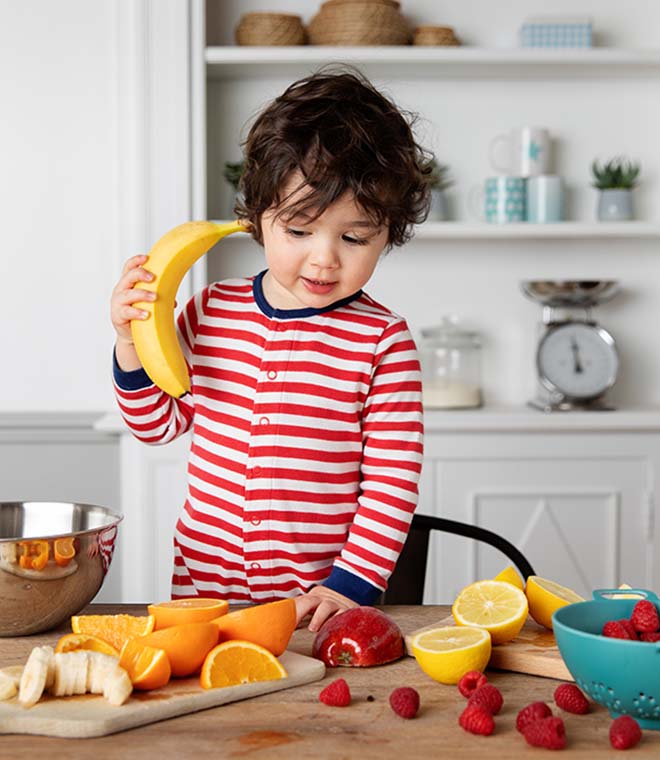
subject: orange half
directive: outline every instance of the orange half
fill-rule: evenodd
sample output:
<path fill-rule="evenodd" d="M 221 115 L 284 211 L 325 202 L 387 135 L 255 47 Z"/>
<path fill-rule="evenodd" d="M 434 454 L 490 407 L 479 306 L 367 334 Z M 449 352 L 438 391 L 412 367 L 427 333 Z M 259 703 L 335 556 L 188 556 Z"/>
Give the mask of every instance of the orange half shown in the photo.
<path fill-rule="evenodd" d="M 128 614 L 119 614 L 115 615 L 79 615 L 71 617 L 72 632 L 93 635 L 108 643 L 119 652 L 127 640 L 136 636 L 144 635 L 153 631 L 155 621 L 153 616 L 136 616 Z"/>
<path fill-rule="evenodd" d="M 281 655 L 285 650 L 297 624 L 296 609 L 294 599 L 284 599 L 273 602 L 257 605 L 234 611 L 213 620 L 218 629 L 220 642 L 237 639 L 251 642 L 265 648 L 276 656 Z"/>
<path fill-rule="evenodd" d="M 199 622 L 208 622 L 227 613 L 229 605 L 226 600 L 211 598 L 191 597 L 151 604 L 148 607 L 148 612 L 155 617 L 155 624 L 154 631 L 180 624 Z"/>
<path fill-rule="evenodd" d="M 127 672 L 135 689 L 142 690 L 150 690 L 164 687 L 169 682 L 171 675 L 171 667 L 167 653 L 162 649 L 152 647 L 144 644 L 141 636 L 127 641 L 122 650 L 119 663 Z"/>
<path fill-rule="evenodd" d="M 209 652 L 203 664 L 200 676 L 200 685 L 206 689 L 224 687 L 248 683 L 275 680 L 287 677 L 288 673 L 274 655 L 265 648 L 248 641 L 232 640 L 218 645 Z"/>
<path fill-rule="evenodd" d="M 198 672 L 210 650 L 218 643 L 218 630 L 213 622 L 201 622 L 176 625 L 153 632 L 139 639 L 141 644 L 164 650 L 169 658 L 173 677 L 183 677 Z"/>
<path fill-rule="evenodd" d="M 79 650 L 95 651 L 118 658 L 120 653 L 116 648 L 102 639 L 94 635 L 78 633 L 71 633 L 61 637 L 57 643 L 55 650 L 56 653 L 61 653 Z"/>

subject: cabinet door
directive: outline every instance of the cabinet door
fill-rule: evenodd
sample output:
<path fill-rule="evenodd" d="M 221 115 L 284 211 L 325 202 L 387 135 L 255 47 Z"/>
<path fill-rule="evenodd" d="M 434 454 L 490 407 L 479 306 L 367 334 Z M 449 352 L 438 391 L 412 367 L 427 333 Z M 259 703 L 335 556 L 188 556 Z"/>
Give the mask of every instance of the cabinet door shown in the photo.
<path fill-rule="evenodd" d="M 650 577 L 651 559 L 649 466 L 644 457 L 621 455 L 617 457 L 545 455 L 530 448 L 528 440 L 527 450 L 516 457 L 433 459 L 426 461 L 419 511 L 479 525 L 502 535 L 518 547 L 528 559 L 538 575 L 552 579 L 590 598 L 592 589 L 618 586 L 622 582 L 640 586 L 653 585 Z M 489 545 L 447 534 L 432 535 L 424 603 L 450 603 L 462 587 L 477 579 L 493 577 L 511 561 Z"/>

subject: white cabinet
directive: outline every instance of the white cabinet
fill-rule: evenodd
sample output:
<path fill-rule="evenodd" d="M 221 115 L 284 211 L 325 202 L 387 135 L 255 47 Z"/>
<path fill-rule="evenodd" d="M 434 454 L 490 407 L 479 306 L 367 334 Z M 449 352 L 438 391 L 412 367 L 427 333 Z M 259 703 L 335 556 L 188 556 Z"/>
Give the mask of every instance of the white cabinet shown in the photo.
<path fill-rule="evenodd" d="M 656 412 L 581 414 L 568 418 L 535 418 L 532 412 L 512 411 L 460 413 L 462 421 L 446 413 L 427 414 L 424 470 L 418 512 L 474 523 L 498 533 L 519 547 L 539 575 L 553 579 L 589 597 L 591 589 L 616 586 L 623 582 L 656 589 L 660 584 L 660 576 L 653 560 L 659 556 L 654 527 L 654 507 L 658 497 L 656 481 L 660 465 L 660 415 Z M 425 603 L 449 603 L 461 587 L 475 580 L 493 576 L 509 562 L 500 552 L 483 544 L 447 534 L 434 534 L 430 548 Z"/>

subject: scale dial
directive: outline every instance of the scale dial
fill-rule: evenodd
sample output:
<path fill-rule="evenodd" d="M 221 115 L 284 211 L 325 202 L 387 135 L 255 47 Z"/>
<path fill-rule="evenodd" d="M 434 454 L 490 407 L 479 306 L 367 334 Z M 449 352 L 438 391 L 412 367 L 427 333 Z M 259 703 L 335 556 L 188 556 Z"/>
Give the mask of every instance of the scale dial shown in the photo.
<path fill-rule="evenodd" d="M 537 353 L 537 368 L 540 380 L 550 391 L 561 394 L 564 398 L 583 401 L 597 398 L 614 385 L 618 370 L 618 356 L 613 338 L 606 330 L 594 324 L 575 322 L 568 322 L 550 327 L 540 342 Z"/>

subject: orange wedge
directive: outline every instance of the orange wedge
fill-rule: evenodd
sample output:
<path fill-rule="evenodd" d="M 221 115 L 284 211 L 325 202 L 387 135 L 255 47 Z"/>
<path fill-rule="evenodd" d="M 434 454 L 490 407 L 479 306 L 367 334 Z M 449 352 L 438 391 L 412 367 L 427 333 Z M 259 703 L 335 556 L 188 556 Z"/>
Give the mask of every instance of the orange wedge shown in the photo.
<path fill-rule="evenodd" d="M 71 633 L 61 637 L 57 643 L 55 650 L 56 654 L 78 650 L 85 650 L 98 652 L 115 657 L 119 657 L 119 651 L 113 646 L 97 636 L 79 633 Z"/>
<path fill-rule="evenodd" d="M 208 653 L 218 642 L 218 631 L 216 625 L 211 622 L 202 622 L 198 623 L 189 623 L 172 626 L 151 633 L 140 638 L 140 644 L 162 649 L 166 652 L 170 662 L 172 675 L 178 677 L 187 676 L 199 671 Z"/>
<path fill-rule="evenodd" d="M 265 648 L 248 641 L 232 640 L 218 645 L 209 652 L 203 664 L 200 676 L 200 685 L 206 689 L 231 686 L 247 683 L 280 679 L 288 676 L 287 672 L 274 655 Z"/>
<path fill-rule="evenodd" d="M 220 642 L 238 639 L 251 642 L 265 648 L 275 656 L 279 656 L 284 652 L 295 629 L 297 621 L 295 603 L 293 599 L 285 599 L 253 606 L 229 613 L 213 620 L 218 629 Z"/>
<path fill-rule="evenodd" d="M 155 621 L 153 616 L 136 616 L 128 614 L 118 614 L 116 615 L 80 615 L 71 617 L 71 624 L 73 632 L 93 635 L 108 643 L 119 652 L 127 640 L 136 636 L 144 635 L 153 631 Z"/>
<path fill-rule="evenodd" d="M 67 566 L 74 557 L 75 555 L 74 538 L 72 536 L 54 540 L 53 545 L 53 551 L 56 564 L 63 567 Z"/>
<path fill-rule="evenodd" d="M 208 622 L 227 613 L 229 605 L 226 600 L 211 598 L 191 597 L 155 603 L 148 606 L 148 612 L 155 617 L 155 624 L 154 631 L 180 624 L 198 622 Z"/>
<path fill-rule="evenodd" d="M 119 663 L 127 672 L 135 689 L 144 690 L 149 690 L 161 688 L 169 682 L 171 675 L 171 667 L 168 656 L 164 650 L 145 645 L 142 641 L 142 636 L 127 641 L 122 650 Z"/>

